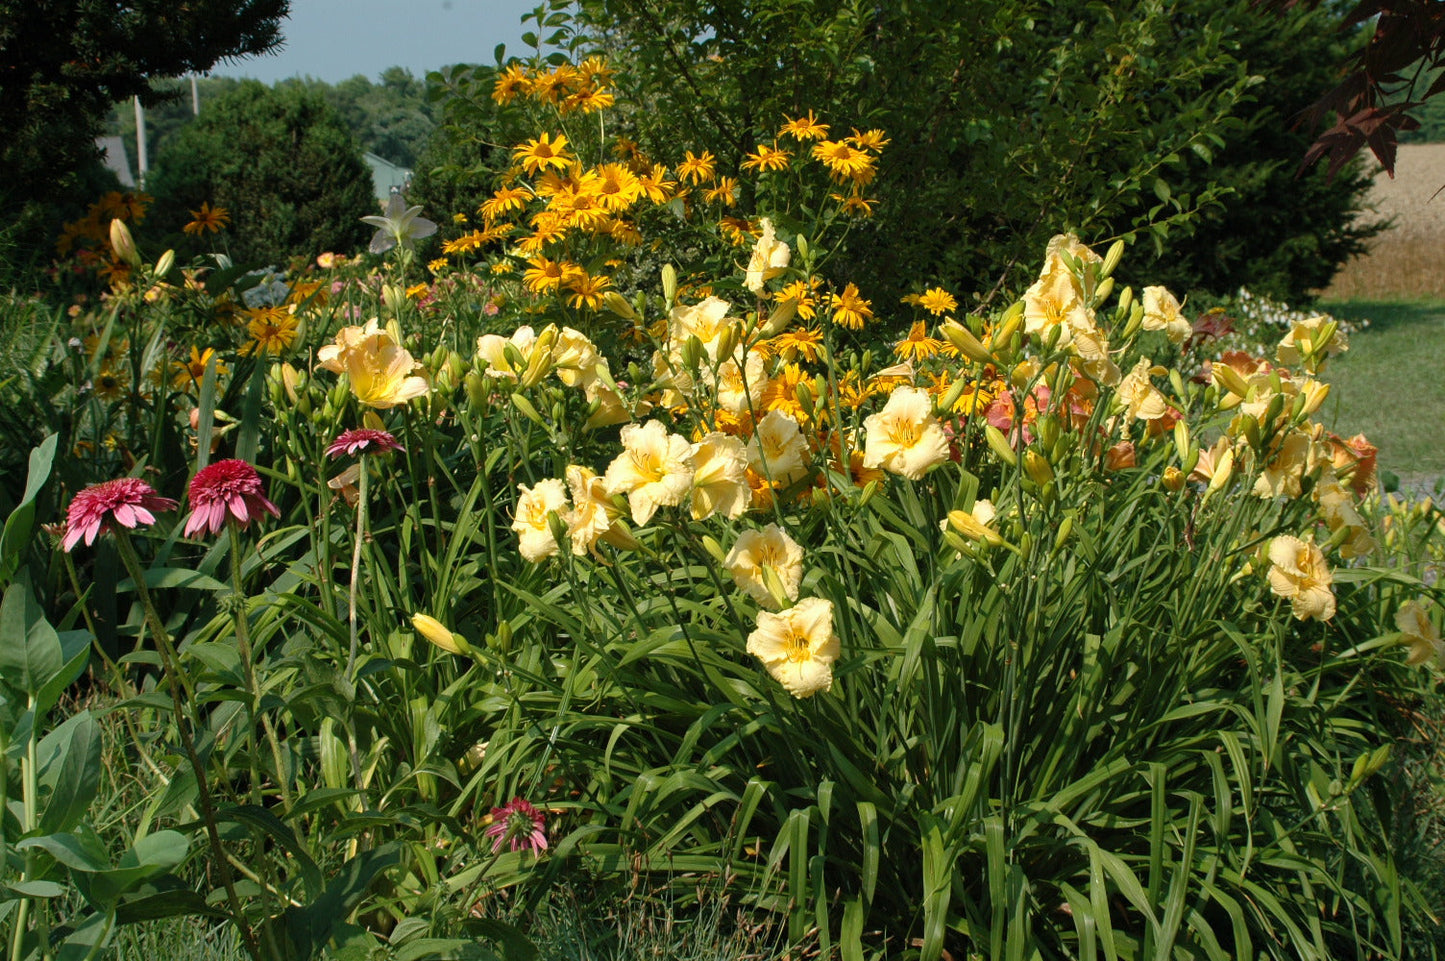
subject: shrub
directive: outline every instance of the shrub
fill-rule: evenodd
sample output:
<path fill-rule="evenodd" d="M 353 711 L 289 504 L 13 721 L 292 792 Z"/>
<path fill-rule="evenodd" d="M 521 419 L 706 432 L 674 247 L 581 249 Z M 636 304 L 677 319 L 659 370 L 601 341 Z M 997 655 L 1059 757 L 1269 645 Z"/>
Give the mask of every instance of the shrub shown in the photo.
<path fill-rule="evenodd" d="M 350 248 L 360 242 L 367 231 L 358 219 L 377 210 L 371 179 L 349 132 L 319 94 L 297 87 L 274 90 L 250 81 L 211 102 L 201 118 L 174 134 L 157 160 L 152 188 L 158 202 L 154 217 L 160 226 L 177 232 L 203 203 L 226 208 L 233 219 L 229 251 L 236 260 L 251 263 L 280 263 L 298 253 L 314 255 L 326 250 Z"/>

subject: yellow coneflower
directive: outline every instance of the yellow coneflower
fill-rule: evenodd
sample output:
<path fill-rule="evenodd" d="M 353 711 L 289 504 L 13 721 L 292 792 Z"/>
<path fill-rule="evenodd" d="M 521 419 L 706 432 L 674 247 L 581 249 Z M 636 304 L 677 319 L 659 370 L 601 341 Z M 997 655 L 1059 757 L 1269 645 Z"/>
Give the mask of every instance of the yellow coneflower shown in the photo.
<path fill-rule="evenodd" d="M 204 378 L 209 363 L 215 358 L 215 371 L 217 379 L 229 373 L 227 366 L 217 357 L 213 348 L 207 348 L 201 353 L 194 345 L 190 349 L 190 359 L 186 361 L 173 361 L 172 366 L 171 386 L 184 390 L 199 387 Z"/>
<path fill-rule="evenodd" d="M 595 112 L 613 106 L 615 102 L 615 95 L 609 90 L 598 87 L 589 87 L 567 97 L 560 106 L 563 112 L 577 111 L 585 114 Z"/>
<path fill-rule="evenodd" d="M 880 151 L 892 141 L 887 139 L 883 130 L 879 129 L 871 129 L 865 132 L 860 132 L 857 128 L 853 128 L 853 135 L 845 139 L 859 148 L 876 152 Z"/>
<path fill-rule="evenodd" d="M 754 170 L 761 173 L 786 170 L 790 166 L 791 156 L 787 151 L 780 149 L 775 145 L 771 147 L 759 143 L 755 152 L 746 154 L 746 159 L 741 165 L 742 170 Z"/>
<path fill-rule="evenodd" d="M 800 141 L 819 140 L 826 138 L 828 131 L 828 126 L 817 122 L 813 111 L 809 110 L 806 116 L 795 119 L 785 117 L 785 123 L 779 132 L 779 136 L 788 135 Z"/>
<path fill-rule="evenodd" d="M 555 261 L 539 256 L 528 261 L 531 268 L 524 272 L 523 281 L 524 287 L 534 293 L 541 294 L 558 291 L 559 287 L 570 283 L 571 279 L 579 273 L 586 274 L 580 266 L 563 261 Z"/>
<path fill-rule="evenodd" d="M 485 241 L 483 231 L 472 231 L 454 239 L 444 241 L 442 247 L 443 253 L 449 256 L 457 254 L 465 254 L 479 249 Z"/>
<path fill-rule="evenodd" d="M 709 151 L 704 150 L 700 155 L 696 155 L 691 151 L 687 151 L 684 162 L 678 166 L 678 172 L 679 178 L 685 178 L 695 184 L 699 184 L 713 180 L 716 175 L 714 155 Z"/>
<path fill-rule="evenodd" d="M 429 261 L 427 265 L 429 271 L 435 275 L 438 274 L 450 264 L 446 257 L 441 257 Z"/>
<path fill-rule="evenodd" d="M 873 209 L 877 202 L 875 199 L 864 198 L 856 193 L 845 195 L 836 193 L 829 195 L 840 204 L 840 211 L 846 215 L 868 217 L 872 215 Z"/>
<path fill-rule="evenodd" d="M 757 227 L 756 223 L 746 218 L 728 216 L 722 218 L 719 222 L 719 228 L 725 239 L 735 246 L 740 246 L 750 242 Z"/>
<path fill-rule="evenodd" d="M 796 280 L 785 285 L 776 295 L 776 299 L 780 302 L 792 301 L 796 303 L 797 316 L 804 320 L 813 320 L 816 316 L 818 280 L 812 278 L 805 280 Z"/>
<path fill-rule="evenodd" d="M 604 208 L 615 213 L 625 211 L 644 196 L 644 186 L 631 171 L 621 164 L 610 163 L 602 165 L 596 169 L 596 196 Z"/>
<path fill-rule="evenodd" d="M 406 288 L 405 294 L 408 298 L 419 300 L 424 298 L 431 290 L 430 284 L 425 283 L 417 283 Z"/>
<path fill-rule="evenodd" d="M 677 182 L 667 179 L 667 168 L 661 164 L 654 164 L 649 171 L 638 175 L 639 182 L 645 195 L 652 203 L 660 205 L 671 199 L 677 187 Z"/>
<path fill-rule="evenodd" d="M 611 86 L 613 81 L 613 70 L 603 57 L 594 55 L 587 58 L 577 66 L 578 74 L 586 80 L 599 86 Z"/>
<path fill-rule="evenodd" d="M 574 92 L 580 85 L 580 74 L 576 68 L 569 64 L 563 64 L 552 70 L 531 75 L 529 92 L 540 101 L 546 103 L 555 103 Z"/>
<path fill-rule="evenodd" d="M 603 275 L 591 275 L 580 268 L 567 280 L 565 285 L 572 295 L 568 297 L 568 304 L 575 309 L 587 308 L 595 310 L 600 309 L 606 291 L 610 286 L 610 278 Z"/>
<path fill-rule="evenodd" d="M 705 191 L 704 200 L 708 203 L 720 203 L 726 206 L 734 206 L 737 202 L 736 194 L 737 188 L 737 181 L 730 177 L 723 177 L 718 180 L 717 185 Z"/>
<path fill-rule="evenodd" d="M 298 335 L 298 322 L 296 317 L 287 310 L 280 308 L 258 308 L 246 311 L 251 318 L 248 324 L 248 332 L 252 339 L 249 352 L 277 355 L 290 348 Z"/>
<path fill-rule="evenodd" d="M 947 342 L 929 336 L 924 321 L 915 321 L 911 326 L 909 333 L 904 339 L 896 342 L 894 346 L 895 354 L 902 360 L 922 360 L 940 353 Z"/>
<path fill-rule="evenodd" d="M 492 264 L 489 269 L 490 273 L 495 276 L 503 276 L 508 275 L 514 272 L 514 265 L 509 261 L 504 260 Z"/>
<path fill-rule="evenodd" d="M 124 394 L 129 378 L 121 371 L 114 368 L 107 364 L 98 371 L 92 383 L 92 388 L 95 395 L 103 400 L 112 401 L 120 399 Z"/>
<path fill-rule="evenodd" d="M 850 281 L 845 288 L 842 294 L 834 294 L 830 296 L 830 305 L 832 309 L 831 319 L 834 324 L 853 330 L 861 329 L 867 321 L 872 319 L 871 302 L 861 297 L 856 285 Z"/>
<path fill-rule="evenodd" d="M 519 94 L 525 95 L 531 92 L 531 82 L 524 67 L 518 64 L 513 64 L 497 75 L 491 96 L 496 103 L 504 105 L 511 102 Z"/>
<path fill-rule="evenodd" d="M 785 332 L 763 343 L 767 353 L 771 355 L 779 356 L 790 362 L 801 358 L 811 363 L 817 362 L 823 339 L 823 332 L 818 328 L 800 327 Z"/>
<path fill-rule="evenodd" d="M 837 179 L 851 179 L 861 176 L 874 165 L 874 157 L 844 141 L 829 141 L 825 140 L 812 147 L 812 156 L 825 165 Z"/>
<path fill-rule="evenodd" d="M 531 196 L 530 192 L 524 187 L 504 187 L 496 191 L 491 198 L 481 204 L 478 210 L 488 225 L 509 212 L 523 210 Z"/>
<path fill-rule="evenodd" d="M 183 226 L 183 232 L 190 235 L 199 235 L 207 231 L 214 233 L 218 232 L 230 222 L 229 212 L 223 207 L 211 208 L 207 202 L 203 202 L 198 210 L 191 211 L 192 221 Z"/>
<path fill-rule="evenodd" d="M 939 316 L 955 311 L 958 305 L 956 299 L 947 291 L 940 287 L 930 287 L 914 301 L 917 305 L 935 316 Z"/>
<path fill-rule="evenodd" d="M 537 138 L 529 140 L 513 149 L 514 159 L 520 161 L 528 174 L 533 174 L 552 168 L 564 170 L 575 160 L 565 149 L 568 142 L 565 135 L 559 134 L 553 141 L 548 133 L 544 132 Z"/>

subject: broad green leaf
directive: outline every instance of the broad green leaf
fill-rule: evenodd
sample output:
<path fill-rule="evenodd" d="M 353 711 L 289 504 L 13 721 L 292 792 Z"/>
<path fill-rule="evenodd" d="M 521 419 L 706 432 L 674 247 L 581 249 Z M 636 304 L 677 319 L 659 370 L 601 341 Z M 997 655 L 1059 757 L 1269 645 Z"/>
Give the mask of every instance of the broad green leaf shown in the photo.
<path fill-rule="evenodd" d="M 65 666 L 64 654 L 59 638 L 36 601 L 28 581 L 23 578 L 8 586 L 0 603 L 0 678 L 12 686 L 33 696 L 38 694 L 50 681 L 61 673 Z"/>

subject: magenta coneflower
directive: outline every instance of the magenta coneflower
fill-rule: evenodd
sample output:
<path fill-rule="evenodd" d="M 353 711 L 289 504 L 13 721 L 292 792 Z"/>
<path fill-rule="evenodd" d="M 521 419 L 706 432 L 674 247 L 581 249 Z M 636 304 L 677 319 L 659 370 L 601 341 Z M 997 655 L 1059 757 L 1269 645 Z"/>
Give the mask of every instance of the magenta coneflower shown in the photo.
<path fill-rule="evenodd" d="M 280 513 L 276 506 L 265 497 L 261 479 L 253 466 L 241 459 L 224 459 L 211 464 L 197 472 L 189 485 L 188 498 L 192 512 L 183 531 L 186 537 L 208 529 L 211 534 L 219 534 L 229 518 L 234 518 L 242 527 L 263 510 L 279 518 Z"/>
<path fill-rule="evenodd" d="M 485 835 L 493 839 L 493 852 L 499 851 L 504 843 L 509 844 L 510 851 L 531 850 L 535 855 L 549 847 L 545 832 L 545 816 L 521 797 L 515 797 L 503 807 L 495 807 L 490 811 L 491 823 L 485 828 Z"/>
<path fill-rule="evenodd" d="M 150 485 L 141 479 L 126 477 L 89 486 L 74 496 L 67 511 L 66 530 L 62 543 L 63 549 L 68 552 L 83 538 L 87 545 L 92 545 L 98 535 L 113 528 L 117 524 L 126 528 L 134 528 L 141 524 L 149 525 L 155 522 L 153 511 L 170 511 L 177 507 L 177 501 L 158 495 Z"/>
<path fill-rule="evenodd" d="M 393 435 L 383 430 L 360 428 L 346 431 L 339 435 L 326 450 L 327 455 L 333 458 L 346 454 L 350 455 L 366 452 L 405 451 L 404 447 L 397 442 Z"/>

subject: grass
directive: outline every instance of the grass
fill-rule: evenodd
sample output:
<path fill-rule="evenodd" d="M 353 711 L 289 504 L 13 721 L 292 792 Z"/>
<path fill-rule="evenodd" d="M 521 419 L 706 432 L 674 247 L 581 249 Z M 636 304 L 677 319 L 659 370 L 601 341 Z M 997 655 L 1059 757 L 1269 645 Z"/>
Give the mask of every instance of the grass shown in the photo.
<path fill-rule="evenodd" d="M 1330 361 L 1323 377 L 1333 388 L 1320 417 L 1324 424 L 1345 437 L 1362 432 L 1380 449 L 1379 465 L 1398 474 L 1405 486 L 1430 488 L 1436 479 L 1445 477 L 1445 382 L 1445 301 L 1397 301 L 1354 300 L 1322 304 L 1330 314 L 1343 319 L 1371 322 L 1368 329 L 1351 337 L 1350 350 Z"/>

